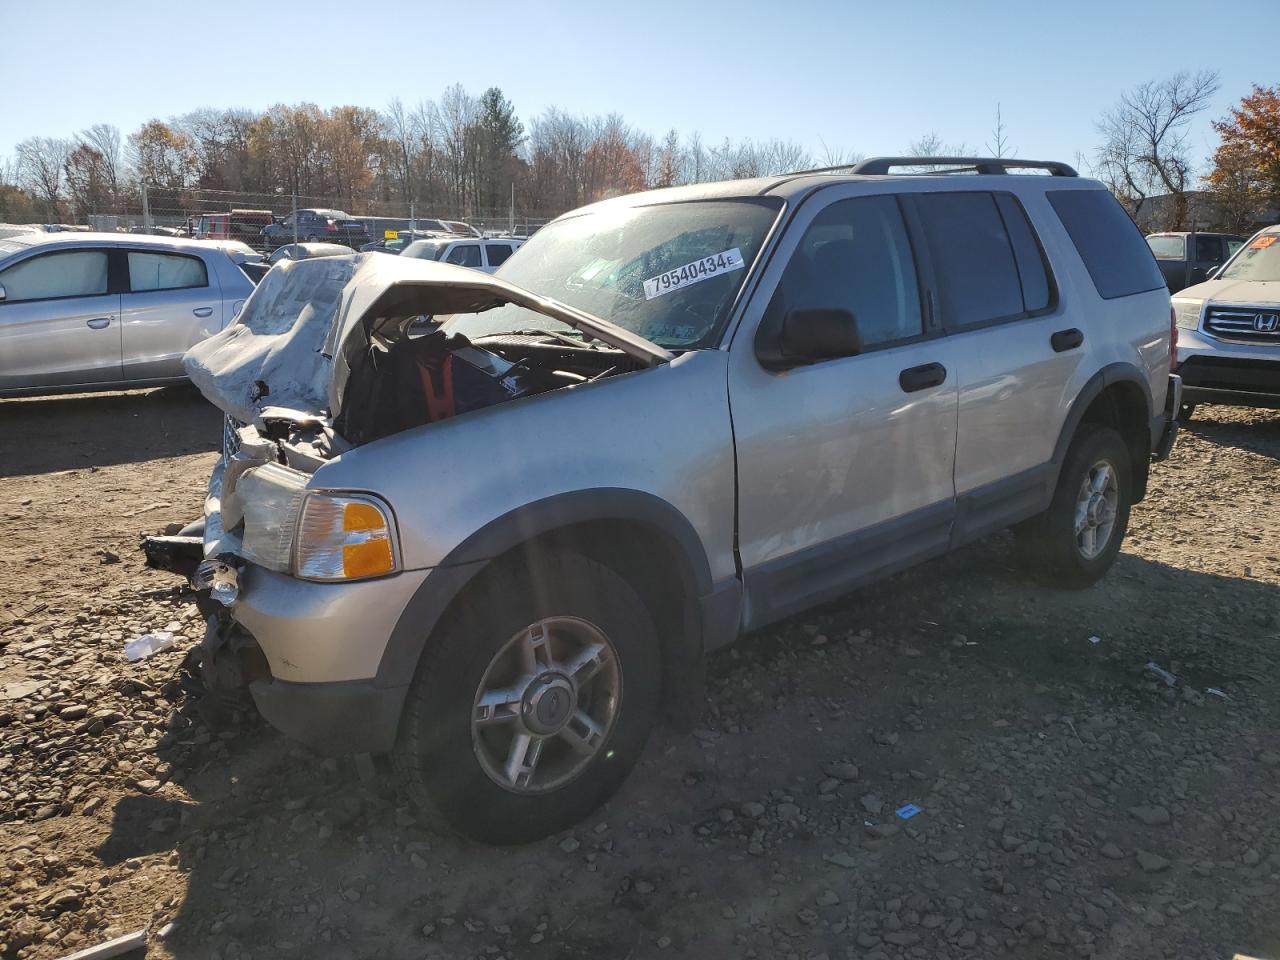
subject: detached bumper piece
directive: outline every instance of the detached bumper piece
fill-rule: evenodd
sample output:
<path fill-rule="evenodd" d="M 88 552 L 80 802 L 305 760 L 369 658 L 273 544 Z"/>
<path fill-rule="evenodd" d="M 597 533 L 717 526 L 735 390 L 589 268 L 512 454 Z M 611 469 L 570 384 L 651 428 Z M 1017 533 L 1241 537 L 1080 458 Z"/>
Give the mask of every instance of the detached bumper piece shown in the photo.
<path fill-rule="evenodd" d="M 1178 417 L 1183 395 L 1183 386 L 1181 378 L 1176 374 L 1170 374 L 1164 409 L 1160 417 L 1162 424 L 1153 446 L 1152 457 L 1155 461 L 1162 461 L 1168 458 L 1176 441 L 1179 428 Z"/>
<path fill-rule="evenodd" d="M 203 549 L 203 537 L 174 535 L 172 536 L 149 536 L 143 539 L 142 548 L 149 568 L 172 572 L 190 580 L 199 564 L 204 560 Z"/>

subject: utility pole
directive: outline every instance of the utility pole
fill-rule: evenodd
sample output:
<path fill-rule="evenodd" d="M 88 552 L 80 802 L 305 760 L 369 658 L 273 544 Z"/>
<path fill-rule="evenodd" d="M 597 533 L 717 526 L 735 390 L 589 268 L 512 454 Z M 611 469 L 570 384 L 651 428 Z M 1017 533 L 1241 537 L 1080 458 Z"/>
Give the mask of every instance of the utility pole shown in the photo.
<path fill-rule="evenodd" d="M 148 234 L 151 232 L 152 225 L 149 207 L 148 186 L 144 180 L 141 185 L 144 228 Z"/>
<path fill-rule="evenodd" d="M 293 241 L 296 245 L 298 241 L 298 229 L 297 206 L 297 194 L 296 189 L 291 193 L 292 207 Z"/>
<path fill-rule="evenodd" d="M 514 194 L 514 181 L 511 182 L 511 189 L 509 215 L 509 234 L 514 236 L 515 232 Z"/>

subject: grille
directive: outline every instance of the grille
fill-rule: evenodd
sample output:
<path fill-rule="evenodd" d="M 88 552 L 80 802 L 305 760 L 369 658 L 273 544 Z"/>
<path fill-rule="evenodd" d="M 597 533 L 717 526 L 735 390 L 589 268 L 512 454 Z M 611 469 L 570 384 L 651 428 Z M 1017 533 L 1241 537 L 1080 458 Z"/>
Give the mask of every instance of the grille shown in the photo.
<path fill-rule="evenodd" d="M 1280 307 L 1232 308 L 1210 307 L 1205 320 L 1205 330 L 1209 333 L 1224 339 L 1243 342 L 1280 344 Z"/>
<path fill-rule="evenodd" d="M 228 459 L 240 449 L 240 441 L 237 431 L 243 424 L 226 414 L 223 425 L 223 456 Z"/>

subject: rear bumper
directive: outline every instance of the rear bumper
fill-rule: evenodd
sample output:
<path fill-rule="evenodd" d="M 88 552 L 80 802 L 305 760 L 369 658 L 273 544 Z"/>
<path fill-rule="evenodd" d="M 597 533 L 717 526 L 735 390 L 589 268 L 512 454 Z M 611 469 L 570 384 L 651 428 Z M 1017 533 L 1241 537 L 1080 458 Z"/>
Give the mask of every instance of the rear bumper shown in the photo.
<path fill-rule="evenodd" d="M 1162 461 L 1168 458 L 1176 441 L 1179 428 L 1178 416 L 1183 396 L 1183 382 L 1177 374 L 1170 374 L 1168 387 L 1163 411 L 1157 416 L 1152 432 L 1152 458 L 1157 461 Z"/>

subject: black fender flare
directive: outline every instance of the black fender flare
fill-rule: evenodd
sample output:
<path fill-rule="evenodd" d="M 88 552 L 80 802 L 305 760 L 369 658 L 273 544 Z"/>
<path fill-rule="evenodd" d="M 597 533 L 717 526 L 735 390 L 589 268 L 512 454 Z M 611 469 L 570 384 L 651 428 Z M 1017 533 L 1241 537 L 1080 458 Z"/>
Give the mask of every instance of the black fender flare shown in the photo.
<path fill-rule="evenodd" d="M 1129 362 L 1118 361 L 1108 364 L 1099 370 L 1086 382 L 1077 395 L 1065 419 L 1053 452 L 1052 461 L 1053 467 L 1049 495 L 1056 488 L 1059 472 L 1071 443 L 1086 412 L 1095 399 L 1107 388 L 1118 383 L 1131 383 L 1139 388 L 1145 401 L 1143 420 L 1150 427 L 1153 423 L 1153 402 L 1148 380 L 1137 366 Z M 1141 486 L 1145 487 L 1146 465 L 1145 461 L 1133 464 L 1144 480 Z"/>
<path fill-rule="evenodd" d="M 486 524 L 453 549 L 441 563 L 432 569 L 406 605 L 389 638 L 375 678 L 378 687 L 407 690 L 432 631 L 455 598 L 494 559 L 542 535 L 592 521 L 622 521 L 642 524 L 658 530 L 677 546 L 674 560 L 690 602 L 713 593 L 710 565 L 701 540 L 688 519 L 668 501 L 649 493 L 625 488 L 600 488 L 560 494 L 520 506 Z"/>

